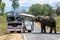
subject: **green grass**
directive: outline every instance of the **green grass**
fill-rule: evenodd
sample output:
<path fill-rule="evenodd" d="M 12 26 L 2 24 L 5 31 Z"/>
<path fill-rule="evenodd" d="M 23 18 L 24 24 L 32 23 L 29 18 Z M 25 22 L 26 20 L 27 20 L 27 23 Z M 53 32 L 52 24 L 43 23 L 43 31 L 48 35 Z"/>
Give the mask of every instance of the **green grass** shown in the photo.
<path fill-rule="evenodd" d="M 60 16 L 56 17 L 56 24 L 57 30 L 60 29 Z"/>

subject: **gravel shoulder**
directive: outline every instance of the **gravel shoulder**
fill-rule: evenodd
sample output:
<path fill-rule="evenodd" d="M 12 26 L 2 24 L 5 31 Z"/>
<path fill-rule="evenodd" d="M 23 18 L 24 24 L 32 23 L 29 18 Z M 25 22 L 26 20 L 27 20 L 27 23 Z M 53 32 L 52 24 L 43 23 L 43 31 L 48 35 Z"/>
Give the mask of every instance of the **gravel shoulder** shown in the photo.
<path fill-rule="evenodd" d="M 15 33 L 13 34 L 8 34 L 0 37 L 0 40 L 23 40 L 23 38 L 22 34 Z"/>

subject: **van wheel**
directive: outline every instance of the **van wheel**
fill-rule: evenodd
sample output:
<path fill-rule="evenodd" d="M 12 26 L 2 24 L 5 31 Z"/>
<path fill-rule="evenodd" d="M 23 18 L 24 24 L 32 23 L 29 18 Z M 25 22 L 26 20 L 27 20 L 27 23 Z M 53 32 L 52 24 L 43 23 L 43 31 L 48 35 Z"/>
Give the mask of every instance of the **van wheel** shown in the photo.
<path fill-rule="evenodd" d="M 28 32 L 31 32 L 31 30 L 28 30 Z"/>
<path fill-rule="evenodd" d="M 25 33 L 25 31 L 22 32 Z"/>
<path fill-rule="evenodd" d="M 14 33 L 14 31 L 10 31 L 10 33 Z"/>
<path fill-rule="evenodd" d="M 17 31 L 17 33 L 21 33 L 21 31 Z"/>

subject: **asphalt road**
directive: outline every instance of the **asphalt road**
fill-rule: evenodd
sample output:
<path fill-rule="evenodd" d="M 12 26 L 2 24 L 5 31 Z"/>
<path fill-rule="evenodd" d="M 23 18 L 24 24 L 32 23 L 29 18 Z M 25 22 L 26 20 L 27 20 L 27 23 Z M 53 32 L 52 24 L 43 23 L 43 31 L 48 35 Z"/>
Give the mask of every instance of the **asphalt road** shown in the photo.
<path fill-rule="evenodd" d="M 60 34 L 50 34 L 46 33 L 48 34 L 43 33 L 40 33 L 40 29 L 39 29 L 36 27 L 35 27 L 33 32 L 31 33 L 23 33 L 24 39 L 25 40 L 60 40 Z"/>
<path fill-rule="evenodd" d="M 41 32 L 40 28 L 36 27 L 34 27 L 34 29 L 31 33 L 25 32 L 27 33 L 18 33 L 8 34 L 1 37 L 0 36 L 0 40 L 60 40 L 60 34 L 59 33 L 55 34 L 50 34 L 46 33 L 48 34 L 44 33 L 39 33 Z"/>

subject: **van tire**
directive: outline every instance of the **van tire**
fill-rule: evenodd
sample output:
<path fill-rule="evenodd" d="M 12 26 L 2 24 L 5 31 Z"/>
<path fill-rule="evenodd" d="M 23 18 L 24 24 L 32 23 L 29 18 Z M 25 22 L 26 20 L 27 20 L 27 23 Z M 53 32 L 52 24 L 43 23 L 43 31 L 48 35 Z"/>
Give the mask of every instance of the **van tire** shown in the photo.
<path fill-rule="evenodd" d="M 25 31 L 22 32 L 25 33 Z"/>
<path fill-rule="evenodd" d="M 21 31 L 17 31 L 17 33 L 21 33 Z"/>
<path fill-rule="evenodd" d="M 10 31 L 10 33 L 14 33 L 14 31 Z"/>
<path fill-rule="evenodd" d="M 28 32 L 31 32 L 31 30 L 28 30 Z"/>

